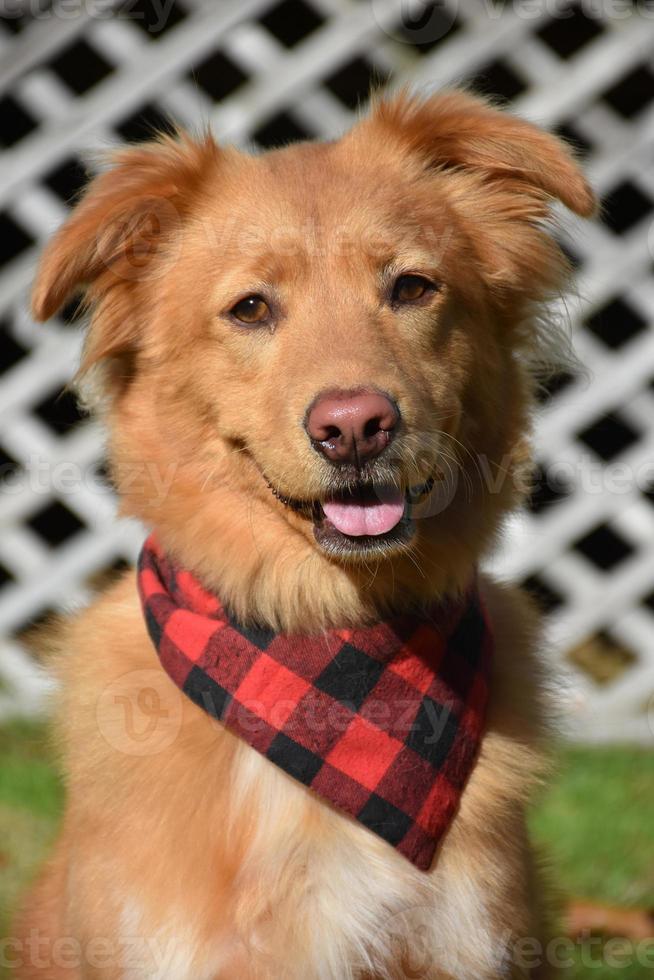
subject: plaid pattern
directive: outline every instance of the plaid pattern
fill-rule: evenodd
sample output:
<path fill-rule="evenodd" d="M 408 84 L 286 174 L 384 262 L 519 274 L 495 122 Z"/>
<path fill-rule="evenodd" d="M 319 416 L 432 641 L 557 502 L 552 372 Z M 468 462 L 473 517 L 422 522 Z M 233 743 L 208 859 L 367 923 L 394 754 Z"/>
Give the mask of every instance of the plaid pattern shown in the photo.
<path fill-rule="evenodd" d="M 429 869 L 438 843 L 448 828 L 475 760 L 484 725 L 493 645 L 491 631 L 476 588 L 459 602 L 440 606 L 427 615 L 403 615 L 364 629 L 329 630 L 319 635 L 288 635 L 237 623 L 213 594 L 206 592 L 189 572 L 179 569 L 166 558 L 153 535 L 146 541 L 139 560 L 138 583 L 148 630 L 167 674 L 196 704 L 301 783 L 381 836 L 421 869 Z"/>

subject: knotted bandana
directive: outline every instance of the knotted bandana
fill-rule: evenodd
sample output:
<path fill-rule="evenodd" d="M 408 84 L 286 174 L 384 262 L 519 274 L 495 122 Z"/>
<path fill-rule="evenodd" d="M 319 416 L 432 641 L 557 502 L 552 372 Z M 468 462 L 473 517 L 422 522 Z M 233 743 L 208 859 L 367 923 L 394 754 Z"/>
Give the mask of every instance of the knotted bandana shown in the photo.
<path fill-rule="evenodd" d="M 240 624 L 189 572 L 177 567 L 162 553 L 153 535 L 145 543 L 139 560 L 138 582 L 147 628 L 166 673 L 189 698 L 281 769 L 387 841 L 423 871 L 429 868 L 439 841 L 447 831 L 476 758 L 484 726 L 493 645 L 491 632 L 476 586 L 459 601 L 440 604 L 429 613 L 400 615 L 366 628 L 328 630 L 318 635 L 292 635 Z"/>

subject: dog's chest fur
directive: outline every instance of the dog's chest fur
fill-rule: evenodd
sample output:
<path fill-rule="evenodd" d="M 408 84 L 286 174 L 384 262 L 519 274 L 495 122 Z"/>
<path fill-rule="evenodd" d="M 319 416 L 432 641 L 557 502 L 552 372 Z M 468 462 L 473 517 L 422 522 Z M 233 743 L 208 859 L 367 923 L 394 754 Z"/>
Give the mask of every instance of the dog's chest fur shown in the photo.
<path fill-rule="evenodd" d="M 75 842 L 68 887 L 82 898 L 89 887 L 88 860 L 92 860 L 106 889 L 117 935 L 137 934 L 146 963 L 140 976 L 196 980 L 234 977 L 334 980 L 415 977 L 468 980 L 521 975 L 507 966 L 508 951 L 516 937 L 535 934 L 536 924 L 526 919 L 532 882 L 527 879 L 522 804 L 540 767 L 537 752 L 528 747 L 536 714 L 536 671 L 525 637 L 524 612 L 514 595 L 486 586 L 498 647 L 487 736 L 455 819 L 430 873 L 421 872 L 383 840 L 330 808 L 191 704 L 170 684 L 158 707 L 162 751 L 135 755 L 120 749 L 122 710 L 113 716 L 118 726 L 114 733 L 100 713 L 110 691 L 121 690 L 112 703 L 122 705 L 160 668 L 127 583 L 111 592 L 69 629 L 69 655 L 65 658 L 63 710 L 68 734 L 71 723 L 67 703 L 77 706 L 68 759 L 72 791 L 67 833 Z M 91 662 L 87 655 L 89 629 L 107 654 Z M 74 788 L 94 785 L 91 799 Z"/>

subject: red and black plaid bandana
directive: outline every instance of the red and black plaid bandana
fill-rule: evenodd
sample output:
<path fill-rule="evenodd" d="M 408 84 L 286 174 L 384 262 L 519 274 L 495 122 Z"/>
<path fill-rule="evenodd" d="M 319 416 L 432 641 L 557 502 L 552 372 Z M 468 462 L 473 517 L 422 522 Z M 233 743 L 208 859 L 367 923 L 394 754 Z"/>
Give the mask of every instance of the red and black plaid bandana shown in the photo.
<path fill-rule="evenodd" d="M 476 587 L 459 602 L 438 606 L 431 614 L 398 616 L 368 628 L 330 630 L 318 635 L 282 635 L 269 629 L 242 626 L 189 572 L 173 566 L 150 536 L 139 558 L 138 582 L 148 630 L 166 672 L 188 697 L 287 773 L 387 841 L 421 869 L 429 869 L 438 843 L 448 828 L 474 764 L 484 725 L 493 644 L 491 632 Z"/>

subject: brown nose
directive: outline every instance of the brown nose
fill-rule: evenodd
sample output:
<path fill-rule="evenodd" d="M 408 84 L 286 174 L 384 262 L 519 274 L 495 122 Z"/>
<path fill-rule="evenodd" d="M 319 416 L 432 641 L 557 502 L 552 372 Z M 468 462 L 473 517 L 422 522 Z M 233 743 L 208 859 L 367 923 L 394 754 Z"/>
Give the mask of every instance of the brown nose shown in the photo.
<path fill-rule="evenodd" d="M 314 447 L 333 462 L 358 464 L 378 456 L 392 440 L 400 418 L 399 409 L 388 396 L 377 392 L 363 390 L 355 393 L 344 391 L 335 391 L 322 394 L 313 403 L 306 416 L 305 427 Z"/>

